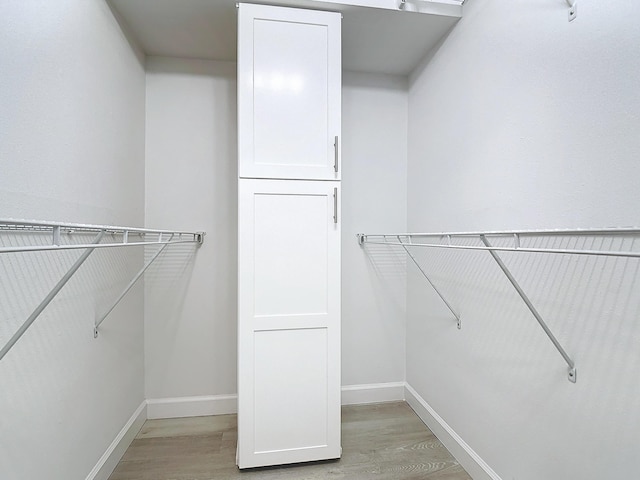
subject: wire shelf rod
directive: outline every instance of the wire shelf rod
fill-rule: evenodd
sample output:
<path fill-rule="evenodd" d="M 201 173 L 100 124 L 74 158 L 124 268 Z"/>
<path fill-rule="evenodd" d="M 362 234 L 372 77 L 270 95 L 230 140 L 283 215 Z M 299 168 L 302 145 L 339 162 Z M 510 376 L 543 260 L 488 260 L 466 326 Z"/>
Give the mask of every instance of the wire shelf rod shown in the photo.
<path fill-rule="evenodd" d="M 58 227 L 66 233 L 71 232 L 96 232 L 103 231 L 110 233 L 124 234 L 125 232 L 147 234 L 173 234 L 177 235 L 181 234 L 185 235 L 187 234 L 194 235 L 201 232 L 175 231 L 176 230 L 155 229 L 121 226 L 57 222 L 49 221 L 4 218 L 0 218 L 0 230 L 20 230 L 35 231 L 47 231 L 45 229 L 52 229 Z"/>
<path fill-rule="evenodd" d="M 107 225 L 98 225 L 15 219 L 0 219 L 0 234 L 22 233 L 44 235 L 52 235 L 49 241 L 37 239 L 40 245 L 22 245 L 0 246 L 0 253 L 12 253 L 77 249 L 96 248 L 113 248 L 127 246 L 152 245 L 162 245 L 178 243 L 195 243 L 202 244 L 205 232 L 198 232 L 178 231 Z M 111 237 L 120 236 L 122 241 L 103 243 L 96 245 L 86 243 L 74 244 L 65 243 L 66 235 L 78 234 L 79 235 L 96 234 L 101 232 Z"/>
<path fill-rule="evenodd" d="M 363 234 L 367 237 L 444 237 L 448 236 L 455 237 L 464 237 L 485 235 L 486 236 L 512 236 L 516 234 L 521 236 L 562 235 L 609 235 L 640 234 L 640 227 L 606 227 L 604 228 L 582 229 L 546 229 L 490 231 L 449 232 L 405 233 Z"/>
<path fill-rule="evenodd" d="M 372 235 L 364 235 L 359 239 L 360 244 L 373 244 L 397 246 L 403 247 L 409 245 L 413 247 L 454 249 L 461 250 L 496 251 L 511 252 L 545 253 L 550 254 L 559 254 L 578 255 L 640 258 L 640 252 L 597 250 L 586 250 L 568 249 L 546 248 L 520 247 L 480 246 L 472 246 L 458 245 L 417 243 L 413 242 L 409 244 L 383 240 L 373 240 L 367 239 Z M 408 235 L 405 237 L 411 237 L 414 235 Z M 479 238 L 482 234 L 477 235 Z"/>
<path fill-rule="evenodd" d="M 158 241 L 140 241 L 124 243 L 106 243 L 94 245 L 88 244 L 49 245 L 31 246 L 22 246 L 0 247 L 0 254 L 5 253 L 35 252 L 40 251 L 48 251 L 67 250 L 93 248 L 113 248 L 139 246 L 156 245 L 181 244 L 188 243 L 202 243 L 202 241 L 195 238 L 194 239 L 184 240 Z M 195 235 L 204 235 L 202 232 Z"/>

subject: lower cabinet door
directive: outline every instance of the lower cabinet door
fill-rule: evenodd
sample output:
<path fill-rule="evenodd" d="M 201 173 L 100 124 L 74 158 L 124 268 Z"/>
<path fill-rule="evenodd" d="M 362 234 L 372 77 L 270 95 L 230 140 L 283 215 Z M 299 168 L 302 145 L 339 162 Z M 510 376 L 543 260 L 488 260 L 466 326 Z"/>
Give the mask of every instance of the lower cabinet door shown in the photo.
<path fill-rule="evenodd" d="M 340 435 L 340 182 L 322 181 L 264 180 L 239 179 L 238 322 L 238 467 L 245 468 L 337 458 L 341 455 Z"/>

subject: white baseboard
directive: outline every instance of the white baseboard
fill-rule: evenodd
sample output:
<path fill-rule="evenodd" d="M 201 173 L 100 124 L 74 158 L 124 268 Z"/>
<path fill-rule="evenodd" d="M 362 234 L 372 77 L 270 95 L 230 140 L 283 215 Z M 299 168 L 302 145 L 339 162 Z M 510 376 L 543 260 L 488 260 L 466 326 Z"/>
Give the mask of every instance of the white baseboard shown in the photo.
<path fill-rule="evenodd" d="M 342 386 L 342 405 L 363 404 L 405 400 L 421 419 L 458 461 L 474 480 L 503 480 L 489 466 L 410 385 L 403 382 L 392 382 L 388 383 Z M 237 394 L 227 395 L 203 396 L 151 399 L 143 402 L 132 415 L 92 470 L 87 476 L 85 480 L 107 480 L 144 423 L 148 419 L 173 418 L 237 413 Z"/>
<path fill-rule="evenodd" d="M 405 399 L 404 382 L 388 382 L 390 383 L 370 384 L 350 385 L 342 387 L 341 401 L 342 405 L 348 405 L 376 403 L 395 401 L 401 401 Z"/>
<path fill-rule="evenodd" d="M 152 419 L 175 418 L 230 414 L 237 413 L 237 395 L 232 394 L 228 395 L 198 396 L 169 398 L 147 399 L 147 418 Z"/>
<path fill-rule="evenodd" d="M 474 480 L 502 480 L 477 453 L 459 436 L 443 418 L 439 416 L 436 412 L 409 384 L 405 384 L 405 397 L 407 402 L 427 426 L 464 468 Z"/>
<path fill-rule="evenodd" d="M 89 474 L 87 475 L 86 480 L 107 480 L 131 443 L 142 427 L 147 418 L 147 404 L 144 400 L 124 426 L 102 456 Z"/>
<path fill-rule="evenodd" d="M 201 396 L 149 399 L 147 401 L 147 419 L 177 418 L 213 415 L 232 414 L 237 413 L 237 394 Z M 389 383 L 356 385 L 343 386 L 341 400 L 343 405 L 374 403 L 404 400 L 404 382 L 393 382 Z"/>

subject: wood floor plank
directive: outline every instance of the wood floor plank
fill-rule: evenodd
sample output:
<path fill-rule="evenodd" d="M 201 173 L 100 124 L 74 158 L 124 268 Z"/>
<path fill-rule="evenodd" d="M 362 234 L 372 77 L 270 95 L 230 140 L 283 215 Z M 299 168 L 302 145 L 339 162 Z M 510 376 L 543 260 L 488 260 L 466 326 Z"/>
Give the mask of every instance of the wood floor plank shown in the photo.
<path fill-rule="evenodd" d="M 425 426 L 405 402 L 394 402 L 381 404 L 346 406 L 342 408 L 342 438 L 343 454 L 340 460 L 246 470 L 240 471 L 235 464 L 237 437 L 237 420 L 235 415 L 147 421 L 108 480 L 318 480 L 323 479 L 376 480 L 470 480 L 471 478 L 430 431 Z"/>
<path fill-rule="evenodd" d="M 172 419 L 150 420 L 146 421 L 138 436 L 140 438 L 163 437 L 169 437 L 199 435 L 203 435 L 211 433 L 222 432 L 236 429 L 236 415 L 220 415 L 218 416 L 194 417 Z"/>

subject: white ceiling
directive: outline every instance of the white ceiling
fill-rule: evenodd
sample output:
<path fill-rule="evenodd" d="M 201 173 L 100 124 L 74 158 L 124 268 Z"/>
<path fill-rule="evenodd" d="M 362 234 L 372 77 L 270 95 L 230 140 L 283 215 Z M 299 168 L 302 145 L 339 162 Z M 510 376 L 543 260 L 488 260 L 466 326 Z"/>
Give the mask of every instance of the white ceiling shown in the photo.
<path fill-rule="evenodd" d="M 460 2 L 453 0 L 430 1 L 408 0 L 405 11 L 398 10 L 399 0 L 251 0 L 251 3 L 266 3 L 343 12 L 343 66 L 344 70 L 407 75 L 429 51 L 461 17 L 462 9 Z M 236 57 L 236 0 L 108 0 L 114 9 L 118 12 L 147 55 L 157 55 L 234 61 Z"/>

